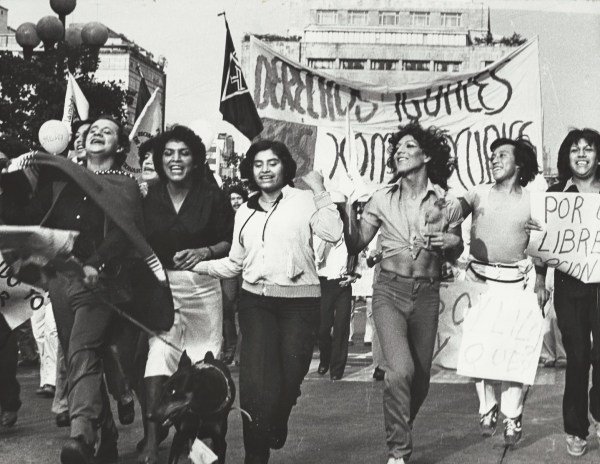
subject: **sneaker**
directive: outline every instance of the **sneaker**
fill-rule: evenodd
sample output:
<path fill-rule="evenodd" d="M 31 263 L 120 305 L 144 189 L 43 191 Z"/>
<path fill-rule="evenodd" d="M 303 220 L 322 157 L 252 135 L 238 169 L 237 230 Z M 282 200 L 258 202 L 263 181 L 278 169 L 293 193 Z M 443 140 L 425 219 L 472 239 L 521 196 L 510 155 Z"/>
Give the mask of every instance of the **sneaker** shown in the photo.
<path fill-rule="evenodd" d="M 485 414 L 480 416 L 480 428 L 482 436 L 489 437 L 494 435 L 496 431 L 498 416 L 498 406 L 499 405 L 495 404 L 492 409 Z"/>
<path fill-rule="evenodd" d="M 405 462 L 403 458 L 398 458 L 390 457 L 387 462 L 387 464 L 405 464 Z"/>
<path fill-rule="evenodd" d="M 571 435 L 567 435 L 567 450 L 568 454 L 575 457 L 579 457 L 585 454 L 587 446 L 587 441 L 577 436 Z"/>
<path fill-rule="evenodd" d="M 522 414 L 518 418 L 508 418 L 504 419 L 504 438 L 505 446 L 513 447 L 520 441 L 522 434 Z"/>
<path fill-rule="evenodd" d="M 596 421 L 592 416 L 592 425 L 593 425 L 596 436 L 600 439 L 600 421 Z"/>

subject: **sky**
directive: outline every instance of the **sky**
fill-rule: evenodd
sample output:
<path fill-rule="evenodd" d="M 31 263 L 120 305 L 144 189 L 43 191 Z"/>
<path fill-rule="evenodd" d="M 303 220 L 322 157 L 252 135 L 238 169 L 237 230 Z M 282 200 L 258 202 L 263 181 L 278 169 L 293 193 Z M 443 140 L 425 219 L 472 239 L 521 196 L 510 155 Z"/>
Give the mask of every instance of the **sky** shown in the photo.
<path fill-rule="evenodd" d="M 226 11 L 234 42 L 239 52 L 244 33 L 300 34 L 307 15 L 304 0 L 78 0 L 77 9 L 67 18 L 67 22 L 101 21 L 115 31 L 122 33 L 158 57 L 163 54 L 167 59 L 167 94 L 166 117 L 167 123 L 195 124 L 201 121 L 215 132 L 226 130 L 234 133 L 238 147 L 243 150 L 247 142 L 222 120 L 218 111 L 225 32 L 223 20 L 216 14 Z M 600 107 L 596 89 L 600 87 L 600 2 L 588 0 L 522 0 L 518 1 L 490 0 L 485 3 L 491 7 L 491 20 L 493 33 L 510 35 L 515 31 L 527 38 L 539 36 L 545 131 L 544 146 L 554 153 L 570 126 L 600 126 Z M 9 9 L 9 26 L 14 28 L 26 21 L 37 22 L 42 16 L 53 13 L 47 0 L 0 0 L 0 5 Z M 447 0 L 448 4 L 465 2 Z"/>

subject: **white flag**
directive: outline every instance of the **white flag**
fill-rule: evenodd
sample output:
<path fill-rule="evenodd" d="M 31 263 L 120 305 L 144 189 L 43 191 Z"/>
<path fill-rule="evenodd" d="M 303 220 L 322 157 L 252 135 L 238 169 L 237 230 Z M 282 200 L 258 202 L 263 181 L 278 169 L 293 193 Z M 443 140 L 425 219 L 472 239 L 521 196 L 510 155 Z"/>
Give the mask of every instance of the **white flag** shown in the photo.
<path fill-rule="evenodd" d="M 71 72 L 68 72 L 67 84 L 62 121 L 66 123 L 70 127 L 77 114 L 79 120 L 87 120 L 89 116 L 89 104 Z"/>
<path fill-rule="evenodd" d="M 132 174 L 139 179 L 141 176 L 141 167 L 138 152 L 139 146 L 144 142 L 160 133 L 162 126 L 162 110 L 161 103 L 158 97 L 158 88 L 156 88 L 135 123 L 130 135 L 131 146 L 126 160 L 122 168 L 126 171 Z"/>

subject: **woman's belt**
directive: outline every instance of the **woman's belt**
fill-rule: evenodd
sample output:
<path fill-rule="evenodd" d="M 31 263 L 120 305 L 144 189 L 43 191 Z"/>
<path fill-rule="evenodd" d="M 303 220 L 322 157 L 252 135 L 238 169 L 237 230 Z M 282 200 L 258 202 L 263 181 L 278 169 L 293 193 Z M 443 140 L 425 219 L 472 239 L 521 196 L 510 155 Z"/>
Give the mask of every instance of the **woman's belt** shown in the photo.
<path fill-rule="evenodd" d="M 478 272 L 474 269 L 473 264 L 478 265 L 490 267 L 500 269 L 510 269 L 519 270 L 519 265 L 511 265 L 499 263 L 492 263 L 484 262 L 476 260 L 472 260 L 467 263 L 466 271 L 470 270 L 476 277 L 484 281 L 490 281 L 504 283 L 516 283 L 524 281 L 526 277 L 523 273 L 518 278 L 514 279 L 499 279 L 484 275 Z"/>

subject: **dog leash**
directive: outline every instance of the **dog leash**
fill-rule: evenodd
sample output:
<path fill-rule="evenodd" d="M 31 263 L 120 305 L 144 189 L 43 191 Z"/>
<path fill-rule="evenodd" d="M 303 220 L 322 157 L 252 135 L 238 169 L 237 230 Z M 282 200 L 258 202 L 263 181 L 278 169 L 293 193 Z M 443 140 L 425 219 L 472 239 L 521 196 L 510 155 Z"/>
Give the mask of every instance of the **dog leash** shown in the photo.
<path fill-rule="evenodd" d="M 170 347 L 176 351 L 180 354 L 183 354 L 183 350 L 182 350 L 166 339 L 157 332 L 151 329 L 110 302 L 100 294 L 97 290 L 88 288 L 86 287 L 89 292 L 91 293 L 99 300 L 113 311 L 123 318 L 127 320 L 148 334 L 154 337 Z"/>

